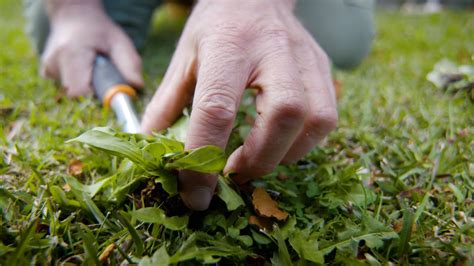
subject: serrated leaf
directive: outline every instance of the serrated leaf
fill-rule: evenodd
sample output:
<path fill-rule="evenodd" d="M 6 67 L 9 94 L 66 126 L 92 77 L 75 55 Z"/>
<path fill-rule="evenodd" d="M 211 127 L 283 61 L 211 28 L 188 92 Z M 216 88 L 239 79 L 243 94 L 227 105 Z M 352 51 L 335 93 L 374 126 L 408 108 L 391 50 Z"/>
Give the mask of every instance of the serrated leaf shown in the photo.
<path fill-rule="evenodd" d="M 320 250 L 323 254 L 327 254 L 336 248 L 339 249 L 345 249 L 357 244 L 359 241 L 364 240 L 366 244 L 369 248 L 379 248 L 383 245 L 383 241 L 390 239 L 398 238 L 398 234 L 390 228 L 384 225 L 370 216 L 364 215 L 361 219 L 361 225 L 346 225 L 346 230 L 339 233 L 338 236 L 339 241 L 334 242 L 328 246 L 326 246 Z"/>
<path fill-rule="evenodd" d="M 324 264 L 324 255 L 319 249 L 317 239 L 309 239 L 307 233 L 300 230 L 295 230 L 293 234 L 289 238 L 289 242 L 292 247 L 296 251 L 300 258 L 320 264 Z"/>

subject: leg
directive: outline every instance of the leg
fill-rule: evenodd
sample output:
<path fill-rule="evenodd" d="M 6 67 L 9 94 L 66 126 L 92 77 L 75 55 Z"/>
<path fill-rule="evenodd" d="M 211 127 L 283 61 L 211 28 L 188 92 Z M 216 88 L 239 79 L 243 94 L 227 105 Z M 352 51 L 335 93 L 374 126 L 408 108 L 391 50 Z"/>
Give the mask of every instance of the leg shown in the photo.
<path fill-rule="evenodd" d="M 116 23 L 120 25 L 133 41 L 137 49 L 142 49 L 148 32 L 149 23 L 154 10 L 161 2 L 161 0 L 103 0 L 104 7 L 107 13 Z M 39 55 L 43 52 L 47 38 L 49 34 L 49 22 L 44 5 L 42 0 L 25 0 L 25 14 L 27 22 L 26 30 L 31 39 L 34 46 Z"/>
<path fill-rule="evenodd" d="M 328 55 L 336 66 L 343 68 L 349 68 L 357 66 L 366 57 L 370 50 L 371 44 L 375 34 L 374 18 L 373 13 L 375 4 L 374 0 L 298 0 L 295 12 L 305 26 Z"/>

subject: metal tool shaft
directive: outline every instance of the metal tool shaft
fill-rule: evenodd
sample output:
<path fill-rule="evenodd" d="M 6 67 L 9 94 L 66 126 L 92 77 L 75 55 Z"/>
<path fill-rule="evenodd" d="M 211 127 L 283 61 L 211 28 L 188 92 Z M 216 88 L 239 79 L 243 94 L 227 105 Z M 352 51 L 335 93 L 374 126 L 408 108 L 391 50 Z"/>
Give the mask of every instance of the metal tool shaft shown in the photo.
<path fill-rule="evenodd" d="M 111 106 L 115 113 L 118 121 L 122 128 L 124 132 L 131 133 L 140 133 L 140 124 L 136 113 L 133 106 L 132 102 L 130 98 L 127 94 L 122 93 L 118 93 L 111 99 Z"/>
<path fill-rule="evenodd" d="M 123 131 L 129 133 L 136 133 L 140 132 L 140 123 L 132 102 L 131 95 L 135 95 L 135 90 L 128 85 L 115 66 L 108 58 L 102 55 L 98 55 L 95 61 L 93 71 L 92 83 L 96 97 L 101 100 L 106 108 L 111 107 L 115 113 L 118 121 L 122 127 Z"/>

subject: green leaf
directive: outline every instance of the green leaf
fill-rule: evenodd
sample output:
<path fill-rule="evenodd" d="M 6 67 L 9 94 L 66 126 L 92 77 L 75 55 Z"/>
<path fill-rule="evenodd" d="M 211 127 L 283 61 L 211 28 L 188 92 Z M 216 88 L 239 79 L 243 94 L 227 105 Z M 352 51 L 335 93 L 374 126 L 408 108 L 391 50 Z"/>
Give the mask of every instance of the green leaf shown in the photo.
<path fill-rule="evenodd" d="M 156 250 L 151 258 L 147 256 L 143 257 L 140 261 L 138 265 L 141 266 L 165 266 L 170 265 L 170 257 L 167 252 L 165 246 L 163 245 L 157 250 Z"/>
<path fill-rule="evenodd" d="M 76 190 L 86 193 L 92 198 L 105 186 L 111 181 L 112 177 L 105 178 L 93 184 L 89 185 L 85 185 L 79 182 L 76 178 L 69 176 L 65 176 L 64 178 L 67 183 L 73 188 Z"/>
<path fill-rule="evenodd" d="M 184 143 L 180 141 L 164 137 L 160 135 L 157 135 L 156 137 L 156 141 L 157 141 L 163 145 L 166 149 L 166 153 L 184 152 Z"/>
<path fill-rule="evenodd" d="M 189 122 L 189 115 L 185 114 L 167 130 L 167 137 L 170 137 L 182 142 L 184 142 L 186 138 L 187 134 L 187 130 Z"/>
<path fill-rule="evenodd" d="M 252 237 L 255 241 L 256 242 L 263 245 L 267 245 L 271 243 L 272 243 L 271 239 L 264 235 L 258 232 L 253 229 L 251 229 Z"/>
<path fill-rule="evenodd" d="M 227 182 L 226 178 L 222 176 L 218 176 L 218 187 L 217 194 L 219 198 L 223 200 L 226 204 L 227 208 L 227 210 L 232 211 L 237 209 L 240 207 L 246 205 L 241 197 L 235 190 L 231 188 Z"/>
<path fill-rule="evenodd" d="M 123 212 L 119 214 L 116 214 L 116 216 L 129 232 L 135 244 L 135 256 L 140 256 L 143 254 L 144 250 L 144 245 L 143 241 L 140 237 L 134 226 L 124 217 L 125 212 Z"/>
<path fill-rule="evenodd" d="M 403 256 L 408 255 L 410 248 L 410 244 L 409 242 L 411 238 L 413 223 L 414 225 L 414 218 L 415 214 L 414 214 L 412 209 L 405 209 L 403 213 L 403 224 L 402 228 L 400 232 L 400 237 L 398 250 L 399 256 Z"/>
<path fill-rule="evenodd" d="M 178 192 L 178 185 L 177 176 L 170 173 L 166 171 L 160 171 L 160 172 L 156 174 L 160 177 L 155 178 L 155 182 L 163 184 L 162 185 L 164 190 L 171 196 L 176 195 Z"/>
<path fill-rule="evenodd" d="M 146 160 L 147 160 L 147 163 L 153 162 L 158 166 L 161 162 L 163 155 L 168 152 L 167 151 L 166 147 L 161 143 L 155 142 L 156 143 L 151 143 L 146 145 L 143 149 L 143 155 Z"/>
<path fill-rule="evenodd" d="M 210 146 L 204 146 L 191 151 L 176 155 L 170 158 L 167 162 L 165 166 L 166 170 L 167 169 L 192 170 L 193 171 L 205 173 L 216 173 L 221 171 L 225 167 L 226 160 L 224 152 L 221 148 L 214 146 L 208 145 Z"/>
<path fill-rule="evenodd" d="M 19 260 L 22 260 L 22 257 L 26 250 L 29 244 L 34 238 L 34 234 L 36 229 L 38 225 L 38 219 L 36 219 L 32 221 L 24 232 L 22 232 L 18 245 L 15 250 L 15 251 L 11 257 L 9 257 L 7 265 L 16 265 Z"/>
<path fill-rule="evenodd" d="M 185 216 L 180 217 L 176 216 L 171 217 L 167 217 L 162 209 L 155 207 L 146 207 L 148 208 L 143 208 L 130 212 L 130 215 L 134 218 L 141 221 L 149 223 L 154 223 L 162 225 L 171 230 L 180 231 L 184 230 L 187 226 L 189 217 Z"/>
<path fill-rule="evenodd" d="M 236 238 L 243 243 L 246 247 L 251 247 L 253 243 L 253 241 L 252 237 L 251 237 L 247 235 L 241 235 Z"/>
<path fill-rule="evenodd" d="M 276 227 L 273 234 L 277 242 L 278 246 L 278 252 L 276 257 L 279 265 L 289 266 L 293 265 L 287 246 L 285 242 L 285 236 L 282 235 L 280 229 Z"/>
<path fill-rule="evenodd" d="M 66 194 L 63 189 L 58 186 L 54 185 L 53 185 L 49 187 L 49 190 L 55 202 L 61 205 L 68 206 L 80 207 L 80 203 L 78 201 L 70 199 L 67 198 Z"/>
<path fill-rule="evenodd" d="M 317 239 L 309 239 L 307 235 L 308 233 L 301 230 L 296 230 L 289 238 L 289 243 L 298 254 L 300 258 L 320 264 L 324 264 L 324 255 L 321 251 L 320 253 Z"/>
<path fill-rule="evenodd" d="M 203 232 L 194 232 L 184 241 L 176 253 L 171 257 L 170 262 L 174 264 L 188 260 L 196 260 L 206 264 L 218 262 L 221 257 L 232 258 L 241 260 L 252 253 L 243 249 L 240 245 L 235 245 L 235 242 L 230 242 L 228 238 L 221 235 L 217 235 L 213 237 Z"/>
<path fill-rule="evenodd" d="M 350 223 L 350 221 L 346 220 L 346 228 L 338 233 L 338 241 L 332 241 L 328 246 L 327 244 L 319 250 L 326 255 L 336 248 L 340 250 L 352 250 L 357 248 L 359 241 L 364 240 L 367 246 L 372 249 L 376 249 L 382 247 L 384 240 L 398 238 L 398 234 L 393 229 L 386 226 L 372 217 L 367 215 L 363 215 L 358 223 Z"/>
<path fill-rule="evenodd" d="M 94 243 L 96 243 L 95 238 L 90 230 L 86 225 L 82 224 L 81 225 L 81 230 L 79 230 L 79 233 L 83 241 L 84 249 L 86 252 L 86 260 L 92 260 L 95 265 L 101 265 L 97 255 L 98 253 L 97 249 Z"/>
<path fill-rule="evenodd" d="M 127 158 L 134 162 L 143 167 L 145 164 L 143 157 L 142 152 L 139 148 L 128 141 L 118 137 L 114 136 L 110 131 L 108 132 L 102 128 L 94 128 L 94 129 L 87 131 L 78 137 L 70 140 L 65 143 L 78 142 L 86 144 L 98 149 L 104 150 L 110 154 L 121 157 Z"/>

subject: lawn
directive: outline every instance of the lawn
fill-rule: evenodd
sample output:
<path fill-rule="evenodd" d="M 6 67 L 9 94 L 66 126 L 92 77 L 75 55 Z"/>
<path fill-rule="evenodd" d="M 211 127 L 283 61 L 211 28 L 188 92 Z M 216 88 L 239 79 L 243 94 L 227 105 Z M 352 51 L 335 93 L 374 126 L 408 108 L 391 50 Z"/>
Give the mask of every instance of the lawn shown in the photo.
<path fill-rule="evenodd" d="M 95 99 L 70 100 L 64 97 L 52 82 L 43 80 L 38 76 L 38 61 L 23 32 L 24 23 L 18 1 L 0 0 L 0 161 L 0 265 L 8 265 L 73 263 L 93 265 L 102 262 L 117 265 L 121 263 L 139 263 L 143 265 L 178 263 L 193 265 L 197 263 L 244 264 L 308 265 L 322 263 L 359 265 L 403 264 L 474 265 L 474 104 L 465 92 L 449 93 L 435 87 L 426 80 L 426 75 L 440 59 L 446 58 L 458 64 L 474 64 L 474 17 L 472 12 L 446 13 L 422 16 L 379 11 L 377 15 L 377 35 L 372 52 L 360 67 L 350 72 L 335 71 L 335 76 L 342 84 L 342 94 L 339 100 L 340 124 L 326 142 L 295 165 L 280 167 L 262 180 L 253 183 L 271 195 L 282 211 L 289 214 L 287 219 L 261 218 L 254 209 L 251 189 L 223 185 L 207 212 L 193 213 L 185 209 L 177 196 L 169 196 L 149 173 L 141 173 L 140 180 L 126 189 L 121 199 L 110 200 L 110 190 L 103 186 L 93 194 L 89 185 L 121 173 L 126 160 L 82 144 L 65 142 L 97 126 L 108 126 L 118 129 L 111 114 L 103 111 Z M 140 111 L 164 74 L 175 43 L 176 30 L 167 24 L 164 30 L 155 30 L 144 53 L 147 88 L 139 105 Z"/>

